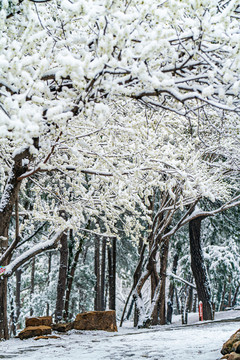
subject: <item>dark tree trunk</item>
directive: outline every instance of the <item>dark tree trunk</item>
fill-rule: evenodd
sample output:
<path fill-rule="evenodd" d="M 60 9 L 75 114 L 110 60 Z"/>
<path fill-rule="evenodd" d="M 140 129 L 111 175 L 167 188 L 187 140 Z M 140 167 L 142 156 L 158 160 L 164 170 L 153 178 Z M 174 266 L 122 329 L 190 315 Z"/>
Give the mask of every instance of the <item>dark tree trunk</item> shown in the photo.
<path fill-rule="evenodd" d="M 212 309 L 210 288 L 204 261 L 201 243 L 201 221 L 200 217 L 190 221 L 189 224 L 190 249 L 191 257 L 191 266 L 197 289 L 198 297 L 199 301 L 202 301 L 203 305 L 203 320 L 213 320 L 213 313 Z"/>
<path fill-rule="evenodd" d="M 106 259 L 106 238 L 103 238 L 102 241 L 102 246 L 101 263 L 101 294 L 100 301 L 101 307 L 99 308 L 103 311 L 104 311 L 106 307 L 105 300 L 105 277 Z"/>
<path fill-rule="evenodd" d="M 238 284 L 238 286 L 236 288 L 233 298 L 232 303 L 232 307 L 234 307 L 236 305 L 238 293 L 240 286 L 240 284 Z"/>
<path fill-rule="evenodd" d="M 161 281 L 157 273 L 156 267 L 156 263 L 155 258 L 153 260 L 153 257 L 150 261 L 149 266 L 149 268 L 151 268 L 151 299 L 152 303 L 154 300 L 154 296 L 157 290 L 158 284 L 159 286 L 159 281 Z M 151 324 L 153 325 L 157 325 L 159 322 L 159 313 L 160 303 L 158 298 L 156 306 L 154 306 L 154 310 L 151 315 Z"/>
<path fill-rule="evenodd" d="M 186 311 L 187 313 L 191 312 L 193 305 L 193 288 L 191 287 L 189 287 L 188 292 L 188 294 L 186 306 Z"/>
<path fill-rule="evenodd" d="M 174 282 L 172 279 L 170 282 L 168 296 L 167 313 L 167 323 L 172 323 L 173 303 L 174 301 L 174 291 L 175 289 Z M 173 260 L 172 273 L 175 274 L 176 274 L 177 269 L 178 261 L 179 256 L 177 252 L 174 256 Z"/>
<path fill-rule="evenodd" d="M 12 285 L 8 284 L 9 286 L 10 303 L 10 307 L 11 313 L 10 312 L 11 322 L 11 327 L 10 334 L 14 334 L 12 335 L 16 336 L 16 316 L 14 304 L 14 299 Z"/>
<path fill-rule="evenodd" d="M 232 293 L 231 280 L 232 280 L 230 276 L 229 278 L 229 286 L 228 301 L 228 307 L 231 307 L 232 301 Z"/>
<path fill-rule="evenodd" d="M 195 314 L 197 311 L 197 293 L 194 294 L 193 306 L 192 310 Z"/>
<path fill-rule="evenodd" d="M 51 266 L 52 254 L 53 253 L 49 252 L 48 257 L 48 268 L 47 283 L 47 288 L 49 288 L 50 280 Z M 50 308 L 49 301 L 50 303 L 49 299 L 47 300 L 46 315 L 49 316 L 50 312 Z"/>
<path fill-rule="evenodd" d="M 174 291 L 175 292 L 176 306 L 177 314 L 179 315 L 181 312 L 180 307 L 180 303 L 177 289 L 176 287 Z"/>
<path fill-rule="evenodd" d="M 0 204 L 0 256 L 5 254 L 0 264 L 2 266 L 6 266 L 9 261 L 9 257 L 12 253 L 17 242 L 16 238 L 9 250 L 8 248 L 8 232 L 14 204 L 15 204 L 18 197 L 18 195 L 20 188 L 22 182 L 17 179 L 27 170 L 27 166 L 22 166 L 22 160 L 25 158 L 30 158 L 29 148 L 25 148 L 20 154 L 15 155 L 14 159 L 14 163 L 11 170 L 10 170 L 8 179 L 5 187 L 3 192 Z M 7 278 L 2 278 L 0 281 L 0 339 L 9 339 L 7 316 Z"/>
<path fill-rule="evenodd" d="M 67 282 L 67 286 L 65 304 L 65 311 L 64 316 L 65 320 L 67 320 L 69 316 L 69 308 L 70 298 L 73 282 L 75 273 L 80 255 L 82 251 L 82 242 L 80 242 L 79 246 L 75 254 L 70 270 L 68 274 Z"/>
<path fill-rule="evenodd" d="M 95 268 L 94 266 L 95 272 L 96 281 L 95 286 L 95 294 L 94 309 L 95 311 L 99 311 L 101 308 L 101 286 L 100 267 L 100 241 L 99 237 L 96 237 L 95 240 Z"/>
<path fill-rule="evenodd" d="M 20 315 L 21 305 L 21 300 L 20 296 L 21 292 L 21 277 L 22 271 L 23 270 L 19 269 L 15 271 L 16 279 L 16 311 L 16 322 L 17 324 Z"/>
<path fill-rule="evenodd" d="M 165 326 L 166 322 L 166 280 L 167 264 L 168 260 L 169 242 L 169 238 L 167 238 L 163 243 L 162 245 L 160 257 L 161 262 L 160 267 L 160 272 L 161 284 L 160 289 L 159 308 L 160 324 Z"/>
<path fill-rule="evenodd" d="M 140 251 L 140 256 L 138 264 L 134 273 L 133 280 L 133 285 L 126 301 L 123 311 L 120 323 L 120 327 L 121 327 L 124 320 L 124 317 L 128 303 L 131 297 L 133 290 L 137 285 L 139 279 L 141 275 L 142 268 L 144 259 L 144 253 L 146 249 L 146 244 L 144 243 L 142 243 L 142 247 Z M 133 307 L 134 301 L 132 301 L 128 312 L 127 319 L 129 319 L 131 312 Z"/>
<path fill-rule="evenodd" d="M 108 249 L 108 260 L 109 278 L 109 309 L 114 310 L 116 310 L 116 239 L 115 237 L 112 241 L 112 246 L 109 246 Z"/>
<path fill-rule="evenodd" d="M 64 301 L 65 297 L 66 283 L 67 278 L 68 260 L 68 248 L 67 235 L 67 231 L 65 231 L 62 235 L 60 241 L 60 259 L 59 274 L 57 290 L 57 297 L 55 315 L 55 321 L 56 323 L 60 322 L 63 318 Z"/>
<path fill-rule="evenodd" d="M 222 297 L 220 306 L 219 311 L 223 311 L 224 310 L 225 302 L 226 287 L 226 283 L 225 281 L 222 293 Z"/>
<path fill-rule="evenodd" d="M 31 273 L 31 281 L 30 298 L 30 316 L 33 316 L 33 306 L 32 308 L 33 300 L 34 291 L 35 279 L 35 256 L 32 260 Z"/>

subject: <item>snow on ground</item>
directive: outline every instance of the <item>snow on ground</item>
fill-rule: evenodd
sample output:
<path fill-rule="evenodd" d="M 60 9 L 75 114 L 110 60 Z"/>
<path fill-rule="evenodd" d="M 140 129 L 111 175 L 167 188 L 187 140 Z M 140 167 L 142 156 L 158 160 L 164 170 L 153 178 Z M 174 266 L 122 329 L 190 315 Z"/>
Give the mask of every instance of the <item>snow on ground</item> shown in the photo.
<path fill-rule="evenodd" d="M 197 314 L 190 314 L 189 319 L 189 325 L 180 326 L 179 317 L 174 317 L 174 321 L 172 325 L 160 326 L 149 329 L 141 329 L 137 330 L 131 327 L 127 326 L 120 328 L 118 333 L 109 333 L 101 331 L 77 331 L 73 330 L 67 335 L 61 335 L 60 339 L 37 340 L 29 339 L 21 341 L 20 339 L 13 339 L 4 342 L 0 342 L 0 359 L 8 359 L 13 358 L 17 360 L 50 360 L 54 359 L 63 360 L 96 360 L 107 359 L 120 360 L 131 359 L 135 360 L 146 359 L 157 360 L 161 359 L 172 360 L 215 360 L 221 357 L 220 351 L 223 343 L 237 330 L 240 328 L 240 310 L 234 310 L 217 314 L 215 322 L 204 322 L 200 324 L 197 320 Z M 233 319 L 239 317 L 239 322 L 217 322 L 221 319 Z"/>

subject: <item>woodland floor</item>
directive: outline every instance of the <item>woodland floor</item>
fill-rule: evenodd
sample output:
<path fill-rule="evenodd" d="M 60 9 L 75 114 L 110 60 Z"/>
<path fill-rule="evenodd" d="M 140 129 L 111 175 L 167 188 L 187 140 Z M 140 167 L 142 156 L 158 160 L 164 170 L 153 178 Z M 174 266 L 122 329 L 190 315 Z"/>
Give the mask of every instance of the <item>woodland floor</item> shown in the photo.
<path fill-rule="evenodd" d="M 159 360 L 157 359 L 176 360 L 213 360 L 220 359 L 221 355 L 220 352 L 222 345 L 234 332 L 240 328 L 240 310 L 233 310 L 225 312 L 217 313 L 216 318 L 214 322 L 203 322 L 199 323 L 197 320 L 197 314 L 190 314 L 189 319 L 189 324 L 182 326 L 179 317 L 175 317 L 172 325 L 160 326 L 149 329 L 136 330 L 128 324 L 119 329 L 119 333 L 110 333 L 99 331 L 90 331 L 82 332 L 73 330 L 66 335 L 60 335 L 61 339 L 52 339 L 35 341 L 32 339 L 25 340 L 13 339 L 4 342 L 0 342 L 0 359 L 33 360 L 50 360 L 54 359 L 63 360 L 94 360 L 107 359 L 115 360 L 132 359 L 137 360 L 144 359 Z"/>

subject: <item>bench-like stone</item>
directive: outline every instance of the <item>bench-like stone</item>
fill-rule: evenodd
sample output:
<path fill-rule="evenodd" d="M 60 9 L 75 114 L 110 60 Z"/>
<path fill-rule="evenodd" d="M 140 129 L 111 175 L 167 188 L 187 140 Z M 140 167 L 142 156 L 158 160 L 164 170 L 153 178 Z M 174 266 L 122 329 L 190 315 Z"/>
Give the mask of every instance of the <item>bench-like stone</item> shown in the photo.
<path fill-rule="evenodd" d="M 52 329 L 55 331 L 62 332 L 66 332 L 72 329 L 73 327 L 73 323 L 69 322 L 70 323 L 60 323 L 54 324 L 52 325 Z"/>
<path fill-rule="evenodd" d="M 108 311 L 93 311 L 77 314 L 76 318 L 73 324 L 73 328 L 77 330 L 101 330 L 113 332 L 117 331 L 116 318 L 116 313 L 113 309 Z"/>
<path fill-rule="evenodd" d="M 18 336 L 21 340 L 33 337 L 45 335 L 51 334 L 52 329 L 51 328 L 50 326 L 40 325 L 42 326 L 29 326 L 27 327 L 18 334 Z"/>
<path fill-rule="evenodd" d="M 45 316 L 41 317 L 34 317 L 26 318 L 25 321 L 26 327 L 33 326 L 40 326 L 42 325 L 47 326 L 51 326 L 52 322 L 52 316 Z"/>

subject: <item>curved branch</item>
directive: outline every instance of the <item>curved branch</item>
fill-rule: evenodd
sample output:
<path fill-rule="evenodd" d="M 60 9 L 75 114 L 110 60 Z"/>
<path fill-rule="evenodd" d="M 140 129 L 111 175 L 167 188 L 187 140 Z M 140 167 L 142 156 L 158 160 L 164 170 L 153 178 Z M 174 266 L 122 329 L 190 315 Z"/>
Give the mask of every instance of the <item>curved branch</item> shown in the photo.
<path fill-rule="evenodd" d="M 53 237 L 53 238 L 49 240 L 42 243 L 40 243 L 34 246 L 30 249 L 18 257 L 8 265 L 6 266 L 6 270 L 3 275 L 5 277 L 10 277 L 16 269 L 17 269 L 23 264 L 35 256 L 49 249 L 51 249 L 55 247 L 63 234 L 66 230 L 65 228 L 65 230 L 61 230 L 56 233 Z"/>

